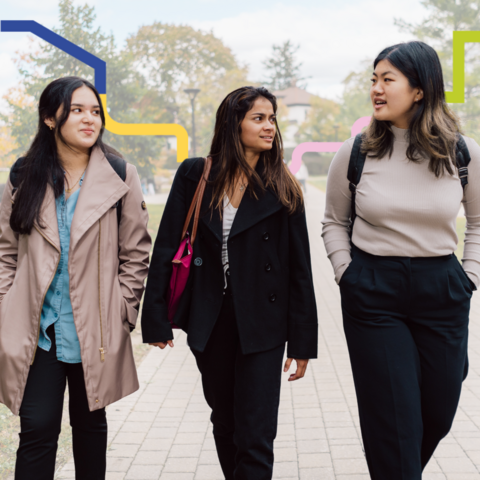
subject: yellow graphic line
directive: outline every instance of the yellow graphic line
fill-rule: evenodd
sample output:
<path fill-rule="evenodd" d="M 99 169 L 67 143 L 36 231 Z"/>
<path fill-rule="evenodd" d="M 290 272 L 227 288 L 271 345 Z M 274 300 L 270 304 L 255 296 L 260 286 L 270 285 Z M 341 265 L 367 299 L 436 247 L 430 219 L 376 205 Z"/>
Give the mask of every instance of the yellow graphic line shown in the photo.
<path fill-rule="evenodd" d="M 188 134 L 185 128 L 177 124 L 128 124 L 120 123 L 112 119 L 109 114 L 107 108 L 107 94 L 100 94 L 105 115 L 106 124 L 105 128 L 112 133 L 119 135 L 135 135 L 148 136 L 152 135 L 161 136 L 175 136 L 177 139 L 177 162 L 183 162 L 188 156 Z"/>
<path fill-rule="evenodd" d="M 445 93 L 447 103 L 465 103 L 465 43 L 480 43 L 480 31 L 453 31 L 453 91 Z"/>

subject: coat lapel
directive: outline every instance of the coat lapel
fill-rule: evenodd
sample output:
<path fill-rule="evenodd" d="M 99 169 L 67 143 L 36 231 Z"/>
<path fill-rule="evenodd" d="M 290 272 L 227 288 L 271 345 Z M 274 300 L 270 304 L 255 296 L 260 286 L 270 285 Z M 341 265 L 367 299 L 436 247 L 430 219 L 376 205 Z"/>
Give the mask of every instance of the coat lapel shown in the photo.
<path fill-rule="evenodd" d="M 281 209 L 282 205 L 274 191 L 269 187 L 264 190 L 255 185 L 254 190 L 257 198 L 249 191 L 251 187 L 247 187 L 234 219 L 229 236 L 231 238 L 246 230 Z M 262 174 L 264 167 L 263 159 L 261 157 L 255 169 L 257 174 L 262 178 Z"/>
<path fill-rule="evenodd" d="M 118 201 L 129 191 L 129 187 L 118 175 L 110 165 L 103 152 L 96 146 L 92 151 L 89 162 L 82 185 L 72 221 L 71 230 L 71 239 L 70 248 L 72 252 L 76 245 L 82 237 L 95 222 L 100 218 Z"/>
<path fill-rule="evenodd" d="M 213 193 L 211 186 L 207 184 L 203 195 L 199 219 L 201 221 L 210 229 L 217 239 L 221 242 L 223 237 L 223 230 L 222 232 L 223 225 L 217 208 L 212 212 L 210 208 L 210 203 L 212 199 Z M 195 182 L 195 186 L 192 192 L 192 198 L 193 200 L 194 193 L 202 174 L 204 166 L 204 158 L 199 157 L 192 165 L 185 175 L 186 177 Z M 209 177 L 209 181 L 213 180 L 213 175 L 211 170 Z"/>
<path fill-rule="evenodd" d="M 246 230 L 282 208 L 282 205 L 277 196 L 268 188 L 264 191 L 258 188 L 256 189 L 257 199 L 249 192 L 248 187 L 242 199 L 234 219 L 229 236 L 231 238 Z"/>
<path fill-rule="evenodd" d="M 41 224 L 46 228 L 43 228 L 35 222 L 34 223 L 35 228 L 39 231 L 41 235 L 47 239 L 58 251 L 61 251 L 59 233 L 56 209 L 56 205 L 54 191 L 51 185 L 47 185 L 45 196 L 42 205 L 40 214 Z"/>
<path fill-rule="evenodd" d="M 212 201 L 213 192 L 211 187 L 207 185 L 205 189 L 204 195 L 202 201 L 200 214 L 200 218 L 203 223 L 210 229 L 221 243 L 223 239 L 223 222 L 220 216 L 219 210 L 216 207 L 213 211 L 210 207 L 211 199 Z"/>
<path fill-rule="evenodd" d="M 257 199 L 247 189 L 235 217 L 229 236 L 230 238 L 244 231 L 282 208 L 282 205 L 275 193 L 268 187 L 264 192 L 259 188 L 255 188 Z M 200 218 L 221 242 L 223 238 L 223 223 L 217 208 L 212 212 L 210 208 L 213 192 L 211 187 L 208 184 L 203 195 Z M 198 184 L 204 165 L 203 161 L 198 161 L 193 164 L 191 169 L 187 172 L 186 176 Z M 259 160 L 256 170 L 260 175 L 263 167 L 263 161 Z M 209 180 L 213 179 L 211 172 Z"/>

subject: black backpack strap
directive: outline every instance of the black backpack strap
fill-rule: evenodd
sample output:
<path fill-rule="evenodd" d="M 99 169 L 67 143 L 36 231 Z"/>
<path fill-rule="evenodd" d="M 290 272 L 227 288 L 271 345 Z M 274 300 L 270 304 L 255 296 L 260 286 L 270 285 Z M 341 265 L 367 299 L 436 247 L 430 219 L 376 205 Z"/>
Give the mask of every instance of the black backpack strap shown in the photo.
<path fill-rule="evenodd" d="M 121 179 L 125 182 L 126 178 L 126 168 L 127 164 L 125 160 L 113 154 L 109 153 L 106 156 L 106 157 L 112 167 Z M 114 206 L 117 210 L 117 221 L 118 227 L 120 224 L 121 217 L 122 211 L 122 202 L 120 199 Z"/>
<path fill-rule="evenodd" d="M 468 148 L 464 139 L 460 134 L 457 135 L 456 152 L 456 163 L 458 170 L 459 177 L 461 182 L 462 188 L 465 189 L 465 187 L 468 183 L 468 166 L 470 162 L 471 158 L 469 153 Z"/>
<path fill-rule="evenodd" d="M 10 182 L 11 182 L 13 187 L 12 191 L 12 195 L 15 193 L 18 188 L 19 184 L 19 172 L 21 168 L 23 160 L 26 157 L 19 157 L 15 162 L 11 168 L 9 176 Z"/>
<path fill-rule="evenodd" d="M 356 209 L 355 204 L 356 190 L 360 180 L 363 170 L 366 158 L 366 153 L 361 153 L 361 147 L 363 139 L 363 135 L 361 133 L 356 135 L 352 149 L 349 162 L 347 177 L 349 181 L 349 188 L 351 192 L 351 211 L 350 238 L 353 233 L 353 227 L 356 216 Z"/>

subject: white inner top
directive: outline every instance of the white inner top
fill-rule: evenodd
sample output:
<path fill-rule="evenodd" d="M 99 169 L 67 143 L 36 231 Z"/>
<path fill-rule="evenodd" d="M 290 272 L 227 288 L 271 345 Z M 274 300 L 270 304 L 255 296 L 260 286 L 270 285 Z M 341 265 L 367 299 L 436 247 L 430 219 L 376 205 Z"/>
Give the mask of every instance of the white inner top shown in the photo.
<path fill-rule="evenodd" d="M 224 272 L 225 282 L 225 288 L 227 287 L 226 276 L 226 272 L 229 267 L 228 253 L 228 249 L 227 244 L 231 228 L 236 214 L 238 210 L 238 208 L 233 207 L 227 195 L 225 193 L 223 201 L 223 232 L 222 255 L 222 260 Z"/>

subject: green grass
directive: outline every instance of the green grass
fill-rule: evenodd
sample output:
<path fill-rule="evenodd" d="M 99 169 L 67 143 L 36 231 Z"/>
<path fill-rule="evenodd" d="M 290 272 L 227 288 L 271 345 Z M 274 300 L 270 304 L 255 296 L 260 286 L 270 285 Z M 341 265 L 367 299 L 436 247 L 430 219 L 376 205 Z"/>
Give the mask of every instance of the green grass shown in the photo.
<path fill-rule="evenodd" d="M 326 193 L 327 176 L 310 176 L 307 181 L 307 182 L 320 190 Z"/>
<path fill-rule="evenodd" d="M 152 239 L 152 247 L 155 241 L 159 226 L 161 218 L 162 217 L 165 205 L 147 205 L 148 212 L 149 214 L 148 231 Z"/>

